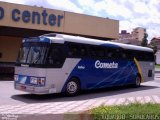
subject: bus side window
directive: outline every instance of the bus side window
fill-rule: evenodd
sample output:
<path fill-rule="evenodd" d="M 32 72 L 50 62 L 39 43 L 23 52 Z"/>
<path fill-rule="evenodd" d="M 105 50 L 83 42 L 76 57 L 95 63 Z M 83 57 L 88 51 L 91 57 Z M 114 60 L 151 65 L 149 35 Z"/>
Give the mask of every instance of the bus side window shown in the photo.
<path fill-rule="evenodd" d="M 80 55 L 80 50 L 79 52 L 80 48 L 79 45 L 77 45 L 73 43 L 74 44 L 70 44 L 68 45 L 69 49 L 68 56 L 72 58 L 79 57 Z"/>
<path fill-rule="evenodd" d="M 99 57 L 104 57 L 105 55 L 105 49 L 101 47 L 99 49 L 98 47 L 97 53 Z"/>
<path fill-rule="evenodd" d="M 122 59 L 126 59 L 127 57 L 125 53 L 122 53 Z"/>
<path fill-rule="evenodd" d="M 121 52 L 121 59 L 127 59 L 127 55 L 124 49 L 122 49 Z"/>
<path fill-rule="evenodd" d="M 69 42 L 69 44 L 68 42 L 66 46 L 68 47 L 68 53 L 67 54 L 69 58 L 76 58 L 87 57 L 88 53 L 87 46 L 86 44 L 76 43 Z"/>
<path fill-rule="evenodd" d="M 134 59 L 133 54 L 134 51 L 128 50 L 124 50 L 125 56 L 126 54 L 126 59 L 131 60 L 133 60 Z"/>
<path fill-rule="evenodd" d="M 64 62 L 64 57 L 65 59 L 64 54 L 64 52 L 61 47 L 56 46 L 52 46 L 54 47 L 50 49 L 48 60 L 48 64 L 53 66 L 54 67 L 61 67 L 62 66 Z"/>
<path fill-rule="evenodd" d="M 96 56 L 96 51 L 94 47 L 90 47 L 89 50 L 91 56 L 94 57 Z"/>
<path fill-rule="evenodd" d="M 81 45 L 80 49 L 80 53 L 81 57 L 83 57 L 87 56 L 87 50 L 85 46 L 83 45 Z"/>
<path fill-rule="evenodd" d="M 116 59 L 121 59 L 122 57 L 122 51 L 119 49 L 115 49 L 111 50 L 113 51 L 113 58 Z"/>
<path fill-rule="evenodd" d="M 155 61 L 156 59 L 156 55 L 155 57 L 154 53 L 150 52 L 147 53 L 148 57 L 148 61 Z"/>
<path fill-rule="evenodd" d="M 135 51 L 135 56 L 137 60 L 141 61 L 145 61 L 145 53 L 144 53 L 140 51 Z"/>
<path fill-rule="evenodd" d="M 143 54 L 141 52 L 137 51 L 136 52 L 136 56 L 137 60 L 143 61 Z"/>
<path fill-rule="evenodd" d="M 153 53 L 151 52 L 146 52 L 145 54 L 144 52 L 144 57 L 145 61 L 154 61 L 155 58 L 153 57 L 155 57 Z"/>
<path fill-rule="evenodd" d="M 89 51 L 89 52 L 92 58 L 93 57 L 98 58 L 96 57 L 100 58 L 104 58 L 105 54 L 105 49 L 103 47 L 95 46 L 90 46 Z"/>
<path fill-rule="evenodd" d="M 113 58 L 113 53 L 112 49 L 108 48 L 106 50 L 106 57 L 109 58 Z"/>

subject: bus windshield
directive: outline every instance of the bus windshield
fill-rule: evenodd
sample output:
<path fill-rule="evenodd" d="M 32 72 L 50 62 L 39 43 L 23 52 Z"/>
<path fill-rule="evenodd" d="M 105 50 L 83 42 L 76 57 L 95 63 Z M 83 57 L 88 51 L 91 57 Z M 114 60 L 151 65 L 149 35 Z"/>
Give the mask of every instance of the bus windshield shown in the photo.
<path fill-rule="evenodd" d="M 45 45 L 40 44 L 39 46 L 38 42 L 36 45 L 34 42 L 34 46 L 31 42 L 30 44 L 24 45 L 26 44 L 22 45 L 22 47 L 20 49 L 19 55 L 17 61 L 17 63 L 28 64 L 44 64 L 45 60 L 45 54 L 48 49 L 49 48 Z"/>

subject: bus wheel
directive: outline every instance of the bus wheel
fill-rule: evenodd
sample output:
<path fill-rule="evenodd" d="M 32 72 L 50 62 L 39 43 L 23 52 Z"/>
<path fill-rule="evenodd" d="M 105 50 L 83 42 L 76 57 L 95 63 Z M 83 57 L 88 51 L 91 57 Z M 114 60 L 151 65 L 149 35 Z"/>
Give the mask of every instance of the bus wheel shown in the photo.
<path fill-rule="evenodd" d="M 80 89 L 80 84 L 78 80 L 76 78 L 72 78 L 71 81 L 70 79 L 66 86 L 66 94 L 70 96 L 72 96 L 77 95 Z"/>
<path fill-rule="evenodd" d="M 133 86 L 137 87 L 140 87 L 141 81 L 141 79 L 139 75 L 138 75 L 135 80 L 135 85 Z"/>

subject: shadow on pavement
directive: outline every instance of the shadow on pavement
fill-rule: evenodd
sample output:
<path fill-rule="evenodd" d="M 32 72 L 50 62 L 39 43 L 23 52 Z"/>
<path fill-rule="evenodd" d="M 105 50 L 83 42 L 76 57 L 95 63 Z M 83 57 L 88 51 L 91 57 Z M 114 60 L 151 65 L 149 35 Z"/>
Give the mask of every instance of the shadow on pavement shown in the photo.
<path fill-rule="evenodd" d="M 68 97 L 62 94 L 56 94 L 42 95 L 26 94 L 15 95 L 11 96 L 12 99 L 20 101 L 26 103 L 43 103 L 54 102 L 77 101 L 93 99 L 103 97 L 113 97 L 117 95 L 121 95 L 120 96 L 123 94 L 134 92 L 142 91 L 152 89 L 158 88 L 159 87 L 151 86 L 142 86 L 138 88 L 134 88 L 129 86 L 126 86 L 122 87 L 114 87 L 110 88 L 102 89 L 95 90 L 83 91 L 77 96 L 72 97 Z"/>

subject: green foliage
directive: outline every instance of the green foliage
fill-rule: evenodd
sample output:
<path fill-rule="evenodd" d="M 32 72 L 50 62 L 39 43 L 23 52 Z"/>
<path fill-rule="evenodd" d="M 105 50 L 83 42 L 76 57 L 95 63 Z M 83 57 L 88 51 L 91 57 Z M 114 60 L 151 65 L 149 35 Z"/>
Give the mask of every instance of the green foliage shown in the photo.
<path fill-rule="evenodd" d="M 144 35 L 144 38 L 142 39 L 141 46 L 147 47 L 148 43 L 147 36 L 148 38 L 148 34 L 146 32 Z"/>
<path fill-rule="evenodd" d="M 133 104 L 126 105 L 114 106 L 102 106 L 91 110 L 91 112 L 93 115 L 93 119 L 96 120 L 105 120 L 109 119 L 116 120 L 125 119 L 123 120 L 137 119 L 135 120 L 140 119 L 150 119 L 148 120 L 152 119 L 156 120 L 160 119 L 160 104 L 150 104 L 152 103 L 142 104 L 137 103 Z"/>
<path fill-rule="evenodd" d="M 160 64 L 156 64 L 155 68 L 156 66 L 156 68 L 160 68 Z"/>
<path fill-rule="evenodd" d="M 155 54 L 157 51 L 157 46 L 155 42 L 155 40 L 151 40 L 150 45 L 149 43 L 149 47 L 153 49 Z"/>

